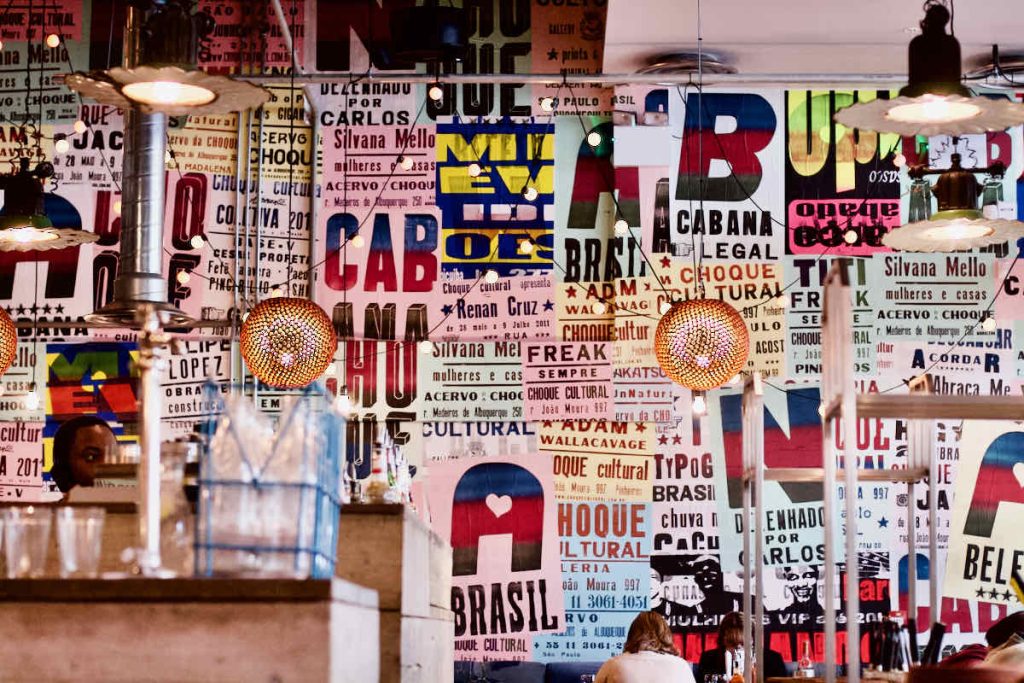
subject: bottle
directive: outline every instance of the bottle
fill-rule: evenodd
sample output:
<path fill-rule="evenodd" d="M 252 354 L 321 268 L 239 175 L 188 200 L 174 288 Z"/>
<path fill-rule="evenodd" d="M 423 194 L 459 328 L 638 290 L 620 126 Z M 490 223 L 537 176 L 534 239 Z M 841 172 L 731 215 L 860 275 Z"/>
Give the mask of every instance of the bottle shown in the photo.
<path fill-rule="evenodd" d="M 738 648 L 731 654 L 732 660 L 732 675 L 728 683 L 744 683 L 744 679 L 743 672 L 744 668 L 743 657 L 743 649 Z"/>
<path fill-rule="evenodd" d="M 813 678 L 815 675 L 814 663 L 811 657 L 810 643 L 809 639 L 803 643 L 803 652 L 798 663 L 798 676 L 804 678 Z"/>
<path fill-rule="evenodd" d="M 386 498 L 390 488 L 384 461 L 385 453 L 385 441 L 386 433 L 383 428 L 372 450 L 371 473 L 363 489 L 363 501 L 370 504 L 381 504 L 387 502 Z"/>

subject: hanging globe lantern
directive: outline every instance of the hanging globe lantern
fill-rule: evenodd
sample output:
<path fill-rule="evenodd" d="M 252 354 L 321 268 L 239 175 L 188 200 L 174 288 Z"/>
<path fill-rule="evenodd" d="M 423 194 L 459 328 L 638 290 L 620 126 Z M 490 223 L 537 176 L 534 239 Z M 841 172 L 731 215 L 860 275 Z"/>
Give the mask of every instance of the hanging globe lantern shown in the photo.
<path fill-rule="evenodd" d="M 10 316 L 0 307 L 0 375 L 6 372 L 11 365 L 16 355 L 17 347 L 17 330 Z"/>
<path fill-rule="evenodd" d="M 655 351 L 659 364 L 669 378 L 681 385 L 695 391 L 705 391 L 724 385 L 744 368 L 749 352 L 749 335 L 747 327 L 737 310 L 723 301 L 708 299 L 699 299 L 675 303 L 662 317 L 657 327 L 655 337 Z"/>
<path fill-rule="evenodd" d="M 337 347 L 337 338 L 330 320 L 324 311 L 314 303 L 304 298 L 278 297 L 265 300 L 250 311 L 241 328 L 240 341 L 242 355 L 251 372 L 263 383 L 278 388 L 297 388 L 306 386 L 324 374 L 332 360 Z"/>

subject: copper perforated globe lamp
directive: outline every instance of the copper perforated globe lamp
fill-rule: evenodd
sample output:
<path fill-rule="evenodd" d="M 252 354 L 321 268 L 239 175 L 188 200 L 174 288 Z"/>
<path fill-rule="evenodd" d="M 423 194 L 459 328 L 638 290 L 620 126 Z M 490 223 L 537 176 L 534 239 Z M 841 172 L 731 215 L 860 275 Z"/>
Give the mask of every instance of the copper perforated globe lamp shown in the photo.
<path fill-rule="evenodd" d="M 10 367 L 13 362 L 16 355 L 17 347 L 17 330 L 10 316 L 0 307 L 0 375 L 4 374 Z"/>
<path fill-rule="evenodd" d="M 278 297 L 265 300 L 252 309 L 242 325 L 240 336 L 241 353 L 250 371 L 264 384 L 278 388 L 296 388 L 305 387 L 323 375 L 332 360 L 337 347 L 337 338 L 331 321 L 321 308 L 307 299 L 292 297 Z"/>
<path fill-rule="evenodd" d="M 737 375 L 745 366 L 749 353 L 749 335 L 747 327 L 738 311 L 723 301 L 704 298 L 674 303 L 660 320 L 655 333 L 655 351 L 659 364 L 668 377 L 678 384 L 693 391 L 707 391 L 721 386 Z"/>

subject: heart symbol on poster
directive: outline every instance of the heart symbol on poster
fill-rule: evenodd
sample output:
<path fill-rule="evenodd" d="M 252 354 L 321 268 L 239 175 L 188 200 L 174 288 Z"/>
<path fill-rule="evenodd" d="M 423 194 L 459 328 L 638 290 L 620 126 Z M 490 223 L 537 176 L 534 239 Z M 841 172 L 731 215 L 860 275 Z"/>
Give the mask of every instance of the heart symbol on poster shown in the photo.
<path fill-rule="evenodd" d="M 1024 462 L 1019 462 L 1014 465 L 1013 469 L 1013 473 L 1019 485 L 1024 489 Z"/>
<path fill-rule="evenodd" d="M 507 495 L 503 496 L 498 496 L 492 493 L 487 495 L 485 502 L 487 506 L 495 516 L 499 518 L 510 511 L 512 507 L 512 501 L 511 497 Z"/>

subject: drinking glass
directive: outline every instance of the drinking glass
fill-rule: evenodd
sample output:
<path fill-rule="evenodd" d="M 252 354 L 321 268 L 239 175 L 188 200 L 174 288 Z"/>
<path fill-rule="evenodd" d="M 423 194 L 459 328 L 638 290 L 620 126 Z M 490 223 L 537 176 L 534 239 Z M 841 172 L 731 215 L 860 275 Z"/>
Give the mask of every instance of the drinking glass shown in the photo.
<path fill-rule="evenodd" d="M 44 575 L 52 521 L 52 509 L 29 506 L 8 508 L 3 511 L 3 528 L 7 578 L 11 579 L 40 577 Z"/>
<path fill-rule="evenodd" d="M 592 674 L 581 674 L 579 679 L 580 683 L 594 683 L 596 677 Z"/>
<path fill-rule="evenodd" d="M 56 510 L 57 524 L 57 541 L 60 559 L 60 578 L 73 578 L 78 577 L 93 578 L 97 577 L 101 554 L 102 534 L 105 516 L 105 509 L 98 507 L 63 507 Z"/>

